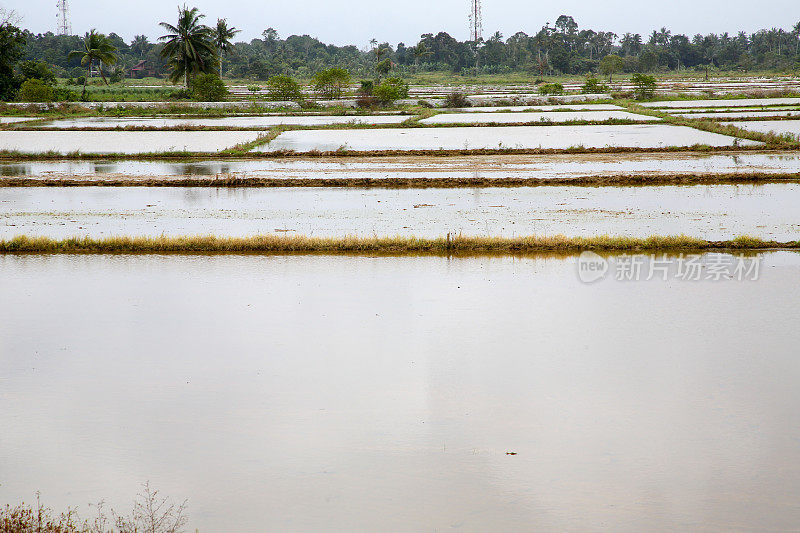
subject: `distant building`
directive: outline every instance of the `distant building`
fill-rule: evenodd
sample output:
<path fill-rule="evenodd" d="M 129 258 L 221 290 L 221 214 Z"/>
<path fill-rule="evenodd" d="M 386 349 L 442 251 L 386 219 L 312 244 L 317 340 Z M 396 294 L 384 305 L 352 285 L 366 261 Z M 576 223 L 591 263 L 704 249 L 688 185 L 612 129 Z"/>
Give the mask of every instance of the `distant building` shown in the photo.
<path fill-rule="evenodd" d="M 139 79 L 147 77 L 157 77 L 157 73 L 155 69 L 145 60 L 140 60 L 135 66 L 130 69 L 129 73 L 129 77 L 132 78 Z"/>

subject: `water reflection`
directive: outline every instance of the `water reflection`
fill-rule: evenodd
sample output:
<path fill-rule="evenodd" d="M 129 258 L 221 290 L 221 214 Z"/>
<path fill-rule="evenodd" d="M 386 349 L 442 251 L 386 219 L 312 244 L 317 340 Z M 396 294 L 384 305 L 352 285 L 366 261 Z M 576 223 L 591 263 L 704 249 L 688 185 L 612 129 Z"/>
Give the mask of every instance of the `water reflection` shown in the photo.
<path fill-rule="evenodd" d="M 356 177 L 385 178 L 422 175 L 449 177 L 504 177 L 513 176 L 540 177 L 572 175 L 594 175 L 643 172 L 656 173 L 797 172 L 800 162 L 800 153 L 757 153 L 726 154 L 616 154 L 612 157 L 604 154 L 534 156 L 479 156 L 467 158 L 428 158 L 424 157 L 332 159 L 216 160 L 185 162 L 145 161 L 130 160 L 89 162 L 65 161 L 0 162 L 0 176 L 9 177 L 16 176 L 74 178 L 101 178 L 112 179 L 117 176 L 138 177 L 204 176 L 229 175 L 255 177 L 344 177 Z"/>
<path fill-rule="evenodd" d="M 575 258 L 480 259 L 301 257 L 0 257 L 0 365 L 1 501 L 16 502 L 39 490 L 56 509 L 105 498 L 113 505 L 124 504 L 142 479 L 149 479 L 166 493 L 190 498 L 191 531 L 433 530 L 457 527 L 467 531 L 588 531 L 598 527 L 615 531 L 791 530 L 800 518 L 793 495 L 800 489 L 800 398 L 796 386 L 800 373 L 796 358 L 800 255 L 782 253 L 765 255 L 763 275 L 758 282 L 602 282 L 586 286 L 577 280 Z"/>

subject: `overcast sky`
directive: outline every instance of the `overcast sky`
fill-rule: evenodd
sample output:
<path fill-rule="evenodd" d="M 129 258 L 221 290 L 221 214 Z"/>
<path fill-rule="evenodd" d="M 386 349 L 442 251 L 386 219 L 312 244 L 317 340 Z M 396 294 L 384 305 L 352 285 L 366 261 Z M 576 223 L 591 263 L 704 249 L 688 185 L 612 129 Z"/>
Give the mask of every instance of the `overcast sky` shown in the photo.
<path fill-rule="evenodd" d="M 399 42 L 416 43 L 422 33 L 445 31 L 461 41 L 468 37 L 468 16 L 470 0 L 413 0 L 380 2 L 375 0 L 301 0 L 292 2 L 265 0 L 198 0 L 187 4 L 199 7 L 209 25 L 223 17 L 242 31 L 237 40 L 248 40 L 259 37 L 264 28 L 274 27 L 282 38 L 292 34 L 307 34 L 333 44 L 354 44 L 363 49 L 372 37 L 395 44 Z M 498 30 L 507 37 L 518 31 L 534 34 L 546 22 L 552 23 L 562 13 L 572 15 L 581 28 L 612 31 L 620 35 L 626 32 L 646 34 L 665 25 L 675 33 L 692 35 L 696 33 L 752 31 L 778 26 L 787 29 L 800 20 L 800 0 L 770 0 L 763 2 L 748 0 L 673 0 L 666 2 L 632 2 L 628 0 L 566 0 L 559 2 L 545 2 L 526 0 L 483 0 L 484 37 Z M 159 0 L 118 1 L 110 0 L 69 0 L 73 33 L 81 34 L 93 27 L 104 33 L 116 32 L 128 41 L 136 34 L 144 34 L 153 39 L 161 35 L 157 23 L 165 20 L 173 22 L 176 16 L 178 2 Z M 14 10 L 22 18 L 21 25 L 36 33 L 56 30 L 56 0 L 0 0 L 0 7 Z"/>

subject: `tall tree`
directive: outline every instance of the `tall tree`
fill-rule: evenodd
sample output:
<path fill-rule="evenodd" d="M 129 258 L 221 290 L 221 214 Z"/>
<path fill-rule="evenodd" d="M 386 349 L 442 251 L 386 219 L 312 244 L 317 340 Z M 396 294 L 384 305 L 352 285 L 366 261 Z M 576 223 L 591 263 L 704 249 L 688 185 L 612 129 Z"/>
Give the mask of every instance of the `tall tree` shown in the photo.
<path fill-rule="evenodd" d="M 217 61 L 219 60 L 213 38 L 213 30 L 201 23 L 201 19 L 205 17 L 196 7 L 190 9 L 185 6 L 180 7 L 177 26 L 162 21 L 159 25 L 170 33 L 158 38 L 165 43 L 161 51 L 161 57 L 167 60 L 170 67 L 170 80 L 175 83 L 182 78 L 187 89 L 191 76 L 201 73 L 208 73 L 216 71 Z"/>
<path fill-rule="evenodd" d="M 796 41 L 796 49 L 795 53 L 796 55 L 800 55 L 800 22 L 799 22 L 794 25 L 794 26 L 792 30 L 792 35 L 795 37 Z"/>
<path fill-rule="evenodd" d="M 217 48 L 217 53 L 219 57 L 219 73 L 221 78 L 223 71 L 222 66 L 223 55 L 228 55 L 235 53 L 235 49 L 231 41 L 241 30 L 234 27 L 229 27 L 227 23 L 227 19 L 218 19 L 215 27 L 213 30 L 213 41 Z"/>
<path fill-rule="evenodd" d="M 149 41 L 147 36 L 143 35 L 136 35 L 132 41 L 130 47 L 131 51 L 135 54 L 141 59 L 145 56 L 150 49 L 151 45 Z"/>
<path fill-rule="evenodd" d="M 117 62 L 116 48 L 110 42 L 105 35 L 99 33 L 92 29 L 86 33 L 82 42 L 82 48 L 69 52 L 69 59 L 80 57 L 81 66 L 88 66 L 88 75 L 83 85 L 82 98 L 85 98 L 87 81 L 92 75 L 95 62 L 97 62 L 99 71 L 104 82 L 108 86 L 102 67 L 112 65 Z"/>
<path fill-rule="evenodd" d="M 12 99 L 17 89 L 17 82 L 14 76 L 14 68 L 20 58 L 22 57 L 26 42 L 25 33 L 17 27 L 11 23 L 11 17 L 6 18 L 4 15 L 0 21 L 0 100 Z"/>
<path fill-rule="evenodd" d="M 420 60 L 432 55 L 432 52 L 424 42 L 420 42 L 418 45 L 413 48 L 413 54 L 415 66 L 418 66 Z"/>

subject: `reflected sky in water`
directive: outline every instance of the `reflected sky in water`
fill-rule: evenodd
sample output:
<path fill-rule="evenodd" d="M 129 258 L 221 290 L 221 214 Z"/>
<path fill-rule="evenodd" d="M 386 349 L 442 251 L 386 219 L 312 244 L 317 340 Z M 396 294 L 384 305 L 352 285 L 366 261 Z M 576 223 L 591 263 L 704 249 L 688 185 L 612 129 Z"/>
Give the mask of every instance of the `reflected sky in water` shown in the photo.
<path fill-rule="evenodd" d="M 574 258 L 442 258 L 66 256 L 0 256 L 0 473 L 0 502 L 30 500 L 37 489 L 56 510 L 101 499 L 123 509 L 145 479 L 173 498 L 189 498 L 190 531 L 286 531 L 423 530 L 504 531 L 626 531 L 755 531 L 792 529 L 800 519 L 795 497 L 800 489 L 800 364 L 796 358 L 800 256 L 786 252 L 765 255 L 759 281 L 691 282 L 663 281 L 579 283 Z"/>

